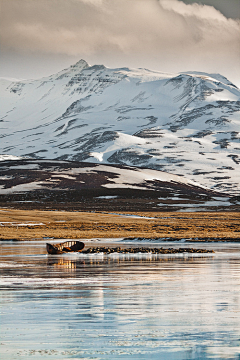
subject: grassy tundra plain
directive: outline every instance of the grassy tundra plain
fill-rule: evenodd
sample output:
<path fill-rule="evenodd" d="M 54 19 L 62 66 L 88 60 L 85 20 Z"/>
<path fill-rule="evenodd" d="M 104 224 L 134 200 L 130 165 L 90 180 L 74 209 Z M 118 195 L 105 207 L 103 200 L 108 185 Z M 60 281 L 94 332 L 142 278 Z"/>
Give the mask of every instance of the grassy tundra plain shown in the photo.
<path fill-rule="evenodd" d="M 0 208 L 0 240 L 32 240 L 48 238 L 61 239 L 118 238 L 124 237 L 165 238 L 169 240 L 191 239 L 195 241 L 240 241 L 240 212 L 189 212 L 185 213 L 177 212 L 121 212 L 121 214 L 114 214 L 105 212 L 59 211 L 24 210 Z"/>

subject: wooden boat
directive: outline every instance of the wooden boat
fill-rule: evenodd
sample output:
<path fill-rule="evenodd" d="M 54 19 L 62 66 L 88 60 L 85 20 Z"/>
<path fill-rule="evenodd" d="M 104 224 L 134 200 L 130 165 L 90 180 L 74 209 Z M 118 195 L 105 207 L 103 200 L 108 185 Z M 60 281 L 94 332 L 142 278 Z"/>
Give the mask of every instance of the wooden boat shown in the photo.
<path fill-rule="evenodd" d="M 81 252 L 85 246 L 86 245 L 82 242 L 78 241 L 67 241 L 62 243 L 56 244 L 52 244 L 46 243 L 46 247 L 48 254 L 61 254 L 69 252 Z"/>

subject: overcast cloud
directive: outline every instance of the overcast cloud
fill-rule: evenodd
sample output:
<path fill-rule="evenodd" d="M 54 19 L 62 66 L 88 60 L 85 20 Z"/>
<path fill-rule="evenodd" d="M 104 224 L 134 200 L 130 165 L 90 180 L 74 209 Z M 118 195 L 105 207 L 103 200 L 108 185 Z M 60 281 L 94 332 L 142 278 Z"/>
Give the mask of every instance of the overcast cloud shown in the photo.
<path fill-rule="evenodd" d="M 8 57 L 15 53 L 30 58 L 34 54 L 35 58 L 57 56 L 78 59 L 82 58 L 92 63 L 103 63 L 108 66 L 121 66 L 146 67 L 163 71 L 178 71 L 195 70 L 221 73 L 240 85 L 239 65 L 240 61 L 240 33 L 239 20 L 225 17 L 222 13 L 211 6 L 196 4 L 187 4 L 178 0 L 40 0 L 1 0 L 1 53 L 6 62 Z"/>

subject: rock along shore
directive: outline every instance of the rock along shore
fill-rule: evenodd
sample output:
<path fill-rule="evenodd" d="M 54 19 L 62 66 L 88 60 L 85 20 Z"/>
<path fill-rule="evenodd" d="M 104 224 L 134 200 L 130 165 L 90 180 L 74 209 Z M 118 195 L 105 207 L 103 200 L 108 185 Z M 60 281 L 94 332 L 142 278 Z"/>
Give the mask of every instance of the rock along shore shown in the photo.
<path fill-rule="evenodd" d="M 93 247 L 82 251 L 81 253 L 85 254 L 100 253 L 108 254 L 115 253 L 131 254 L 136 253 L 141 253 L 162 254 L 167 254 L 188 253 L 214 253 L 214 251 L 212 250 L 201 249 L 189 248 L 177 248 L 179 249 L 173 248 L 149 248 L 145 247 L 127 248 L 123 248 L 117 247 L 113 248 L 109 247 Z"/>

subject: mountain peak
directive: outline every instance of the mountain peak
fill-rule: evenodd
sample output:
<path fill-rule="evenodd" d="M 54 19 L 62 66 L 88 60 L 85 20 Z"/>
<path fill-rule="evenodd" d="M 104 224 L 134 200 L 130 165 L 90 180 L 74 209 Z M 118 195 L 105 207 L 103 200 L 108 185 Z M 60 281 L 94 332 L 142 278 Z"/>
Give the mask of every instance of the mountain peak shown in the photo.
<path fill-rule="evenodd" d="M 47 78 L 50 79 L 52 82 L 53 77 L 56 81 L 57 80 L 64 78 L 67 78 L 73 75 L 74 74 L 78 73 L 85 69 L 90 67 L 88 63 L 84 60 L 82 59 L 80 60 L 74 64 Z"/>
<path fill-rule="evenodd" d="M 72 69 L 77 69 L 75 68 L 79 69 L 83 69 L 89 67 L 89 65 L 85 60 L 81 59 L 79 61 L 69 67 Z"/>

